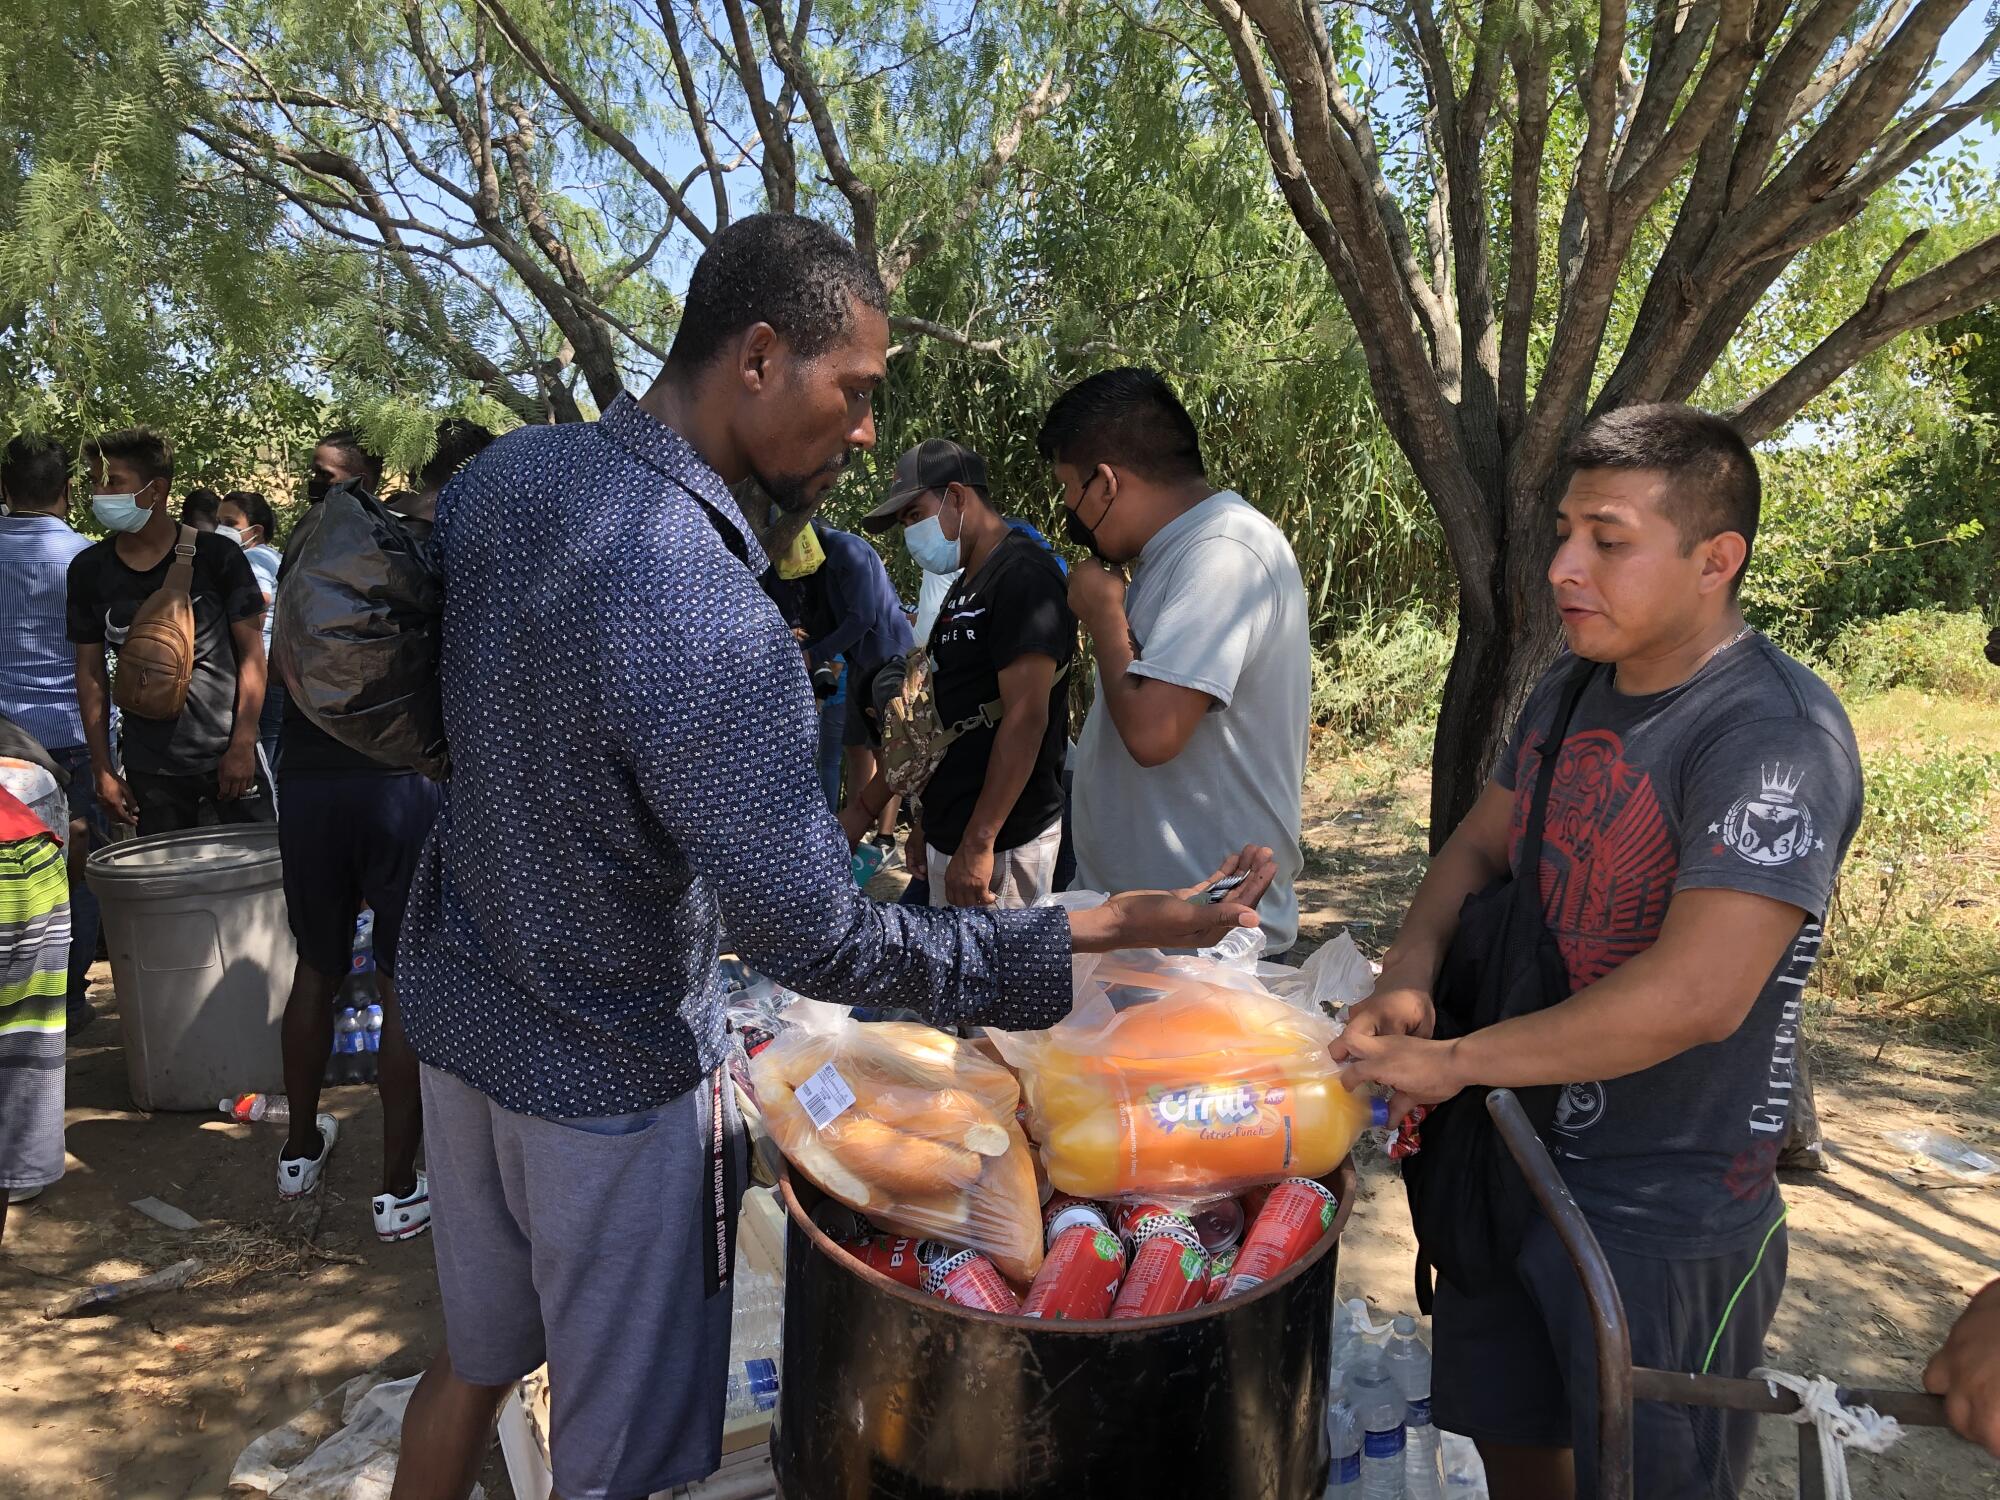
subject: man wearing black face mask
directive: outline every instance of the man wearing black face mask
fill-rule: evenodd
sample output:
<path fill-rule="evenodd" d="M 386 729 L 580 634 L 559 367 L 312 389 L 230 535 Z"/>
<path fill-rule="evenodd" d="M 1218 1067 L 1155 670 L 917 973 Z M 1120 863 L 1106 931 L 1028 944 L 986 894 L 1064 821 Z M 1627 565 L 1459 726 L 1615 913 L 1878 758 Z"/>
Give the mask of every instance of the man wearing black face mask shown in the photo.
<path fill-rule="evenodd" d="M 1045 418 L 1037 443 L 1062 486 L 1065 534 L 1094 557 L 1070 570 L 1069 603 L 1094 644 L 1099 670 L 1096 696 L 1079 739 L 1073 780 L 1077 887 L 1111 892 L 1170 881 L 1245 835 L 1275 849 L 1279 875 L 1263 908 L 1269 952 L 1283 952 L 1295 941 L 1298 916 L 1292 884 L 1302 863 L 1299 842 L 1311 680 L 1306 600 L 1298 566 L 1283 533 L 1241 497 L 1208 482 L 1193 422 L 1163 378 L 1152 370 L 1125 368 L 1093 375 L 1058 398 Z"/>

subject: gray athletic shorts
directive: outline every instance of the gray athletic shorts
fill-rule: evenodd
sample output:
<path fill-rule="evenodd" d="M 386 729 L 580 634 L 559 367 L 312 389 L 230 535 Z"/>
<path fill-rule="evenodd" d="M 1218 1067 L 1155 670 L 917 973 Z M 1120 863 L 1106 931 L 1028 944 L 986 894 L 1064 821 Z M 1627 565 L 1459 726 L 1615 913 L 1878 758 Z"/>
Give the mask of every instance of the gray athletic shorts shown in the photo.
<path fill-rule="evenodd" d="M 1439 1278 L 1434 1309 L 1433 1415 L 1439 1428 L 1497 1444 L 1575 1449 L 1578 1500 L 1597 1495 L 1597 1393 L 1592 1321 L 1579 1278 L 1551 1225 L 1537 1216 L 1531 1223 L 1517 1265 L 1518 1280 L 1480 1298 L 1463 1295 Z M 1738 1252 L 1702 1259 L 1667 1260 L 1605 1249 L 1626 1312 L 1636 1366 L 1741 1377 L 1764 1362 L 1764 1341 L 1785 1284 L 1787 1234 L 1780 1216 L 1758 1240 Z M 1759 1418 L 1755 1414 L 1641 1401 L 1634 1408 L 1634 1500 L 1733 1500 L 1748 1473 Z"/>
<path fill-rule="evenodd" d="M 549 1363 L 553 1481 L 564 1500 L 628 1500 L 699 1479 L 719 1466 L 729 1341 L 734 1227 L 747 1165 L 743 1130 L 727 1080 L 720 1075 L 662 1106 L 636 1115 L 561 1121 L 511 1112 L 447 1072 L 422 1068 L 425 1140 L 437 1264 L 451 1365 L 461 1379 L 482 1386 L 504 1386 Z"/>

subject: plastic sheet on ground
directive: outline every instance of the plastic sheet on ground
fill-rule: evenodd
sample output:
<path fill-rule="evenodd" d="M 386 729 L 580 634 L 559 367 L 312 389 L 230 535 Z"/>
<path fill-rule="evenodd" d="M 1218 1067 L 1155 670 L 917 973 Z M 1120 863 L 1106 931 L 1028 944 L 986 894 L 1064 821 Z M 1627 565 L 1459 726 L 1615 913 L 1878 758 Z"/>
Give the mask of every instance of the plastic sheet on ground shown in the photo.
<path fill-rule="evenodd" d="M 395 1476 L 404 1410 L 419 1377 L 388 1381 L 376 1370 L 345 1382 L 245 1448 L 232 1471 L 229 1486 L 231 1492 L 266 1495 L 272 1500 L 388 1500 Z M 475 1484 L 474 1500 L 483 1500 L 483 1491 Z"/>

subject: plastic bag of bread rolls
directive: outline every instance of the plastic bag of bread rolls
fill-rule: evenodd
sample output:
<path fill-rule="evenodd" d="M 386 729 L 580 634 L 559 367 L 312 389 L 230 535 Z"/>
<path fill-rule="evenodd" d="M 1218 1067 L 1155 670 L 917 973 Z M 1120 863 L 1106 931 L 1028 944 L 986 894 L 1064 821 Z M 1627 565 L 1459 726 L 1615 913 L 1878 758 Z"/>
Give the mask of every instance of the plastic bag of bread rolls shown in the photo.
<path fill-rule="evenodd" d="M 920 1023 L 857 1023 L 838 1008 L 803 999 L 786 1011 L 787 1028 L 750 1060 L 751 1080 L 767 1129 L 792 1166 L 830 1195 L 889 1230 L 982 1251 L 1013 1281 L 1027 1283 L 1040 1268 L 1043 1246 L 1034 1161 L 1016 1116 L 1020 1090 L 1012 1074 L 968 1043 Z"/>

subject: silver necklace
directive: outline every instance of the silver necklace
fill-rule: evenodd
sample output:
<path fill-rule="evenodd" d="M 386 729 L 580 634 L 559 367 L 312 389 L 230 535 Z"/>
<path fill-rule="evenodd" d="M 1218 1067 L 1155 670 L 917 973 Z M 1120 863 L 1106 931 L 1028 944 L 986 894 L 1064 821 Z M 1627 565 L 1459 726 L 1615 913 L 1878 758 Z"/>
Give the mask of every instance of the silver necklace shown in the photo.
<path fill-rule="evenodd" d="M 1746 624 L 1736 633 L 1706 653 L 1683 682 L 1691 681 L 1717 657 L 1752 634 L 1754 628 Z M 1614 687 L 1616 680 L 1616 670 L 1614 666 L 1613 681 Z"/>

